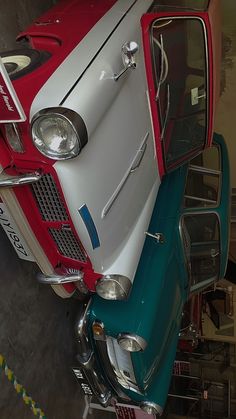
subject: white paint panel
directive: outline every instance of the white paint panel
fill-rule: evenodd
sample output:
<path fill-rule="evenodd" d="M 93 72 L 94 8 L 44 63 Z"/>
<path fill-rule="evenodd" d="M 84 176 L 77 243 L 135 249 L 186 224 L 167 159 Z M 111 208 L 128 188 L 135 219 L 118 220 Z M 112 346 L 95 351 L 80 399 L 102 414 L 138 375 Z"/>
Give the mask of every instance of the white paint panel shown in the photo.
<path fill-rule="evenodd" d="M 69 161 L 57 161 L 54 166 L 60 181 L 74 225 L 96 272 L 107 273 L 120 273 L 133 279 L 145 237 L 144 233 L 148 226 L 160 182 L 155 155 L 152 126 L 150 118 L 148 102 L 146 93 L 147 87 L 144 64 L 140 19 L 142 15 L 150 5 L 151 1 L 144 0 L 138 1 L 121 23 L 65 102 L 64 106 L 73 109 L 81 115 L 87 127 L 89 136 L 88 142 L 78 157 Z M 116 82 L 113 78 L 113 74 L 119 72 L 123 66 L 121 55 L 121 46 L 128 41 L 136 41 L 140 48 L 137 58 L 137 68 L 126 73 Z M 142 141 L 148 132 L 147 147 L 140 165 L 126 180 L 111 208 L 103 219 L 102 212 L 106 204 L 114 193 L 132 164 Z M 101 246 L 93 251 L 88 233 L 77 210 L 85 203 L 88 208 L 96 226 Z"/>

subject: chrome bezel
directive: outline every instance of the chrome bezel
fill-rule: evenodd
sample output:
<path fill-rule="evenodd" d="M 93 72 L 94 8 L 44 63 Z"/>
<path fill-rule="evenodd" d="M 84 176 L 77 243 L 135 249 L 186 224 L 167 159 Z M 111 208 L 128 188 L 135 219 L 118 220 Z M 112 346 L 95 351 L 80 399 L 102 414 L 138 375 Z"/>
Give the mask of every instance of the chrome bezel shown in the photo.
<path fill-rule="evenodd" d="M 25 152 L 25 149 L 23 145 L 19 129 L 16 123 L 12 122 L 13 123 L 5 123 L 4 126 L 6 139 L 9 145 L 14 152 L 19 153 L 21 154 Z M 10 137 L 9 129 L 13 129 L 12 130 L 18 142 L 17 145 L 18 145 L 18 149 L 14 146 L 11 140 L 11 135 Z"/>
<path fill-rule="evenodd" d="M 73 110 L 61 107 L 57 107 L 53 108 L 47 108 L 43 109 L 34 115 L 31 122 L 31 134 L 33 143 L 40 153 L 51 159 L 56 160 L 65 160 L 73 158 L 77 156 L 88 141 L 88 135 L 86 127 L 84 122 L 80 115 Z M 74 132 L 77 138 L 77 143 L 73 150 L 60 154 L 56 154 L 56 152 L 52 152 L 48 149 L 40 148 L 35 142 L 38 137 L 35 133 L 34 128 L 34 124 L 39 121 L 40 118 L 50 117 L 57 116 L 61 118 L 66 120 L 69 124 Z M 42 139 L 39 140 L 42 141 Z"/>
<path fill-rule="evenodd" d="M 96 281 L 96 291 L 99 296 L 104 299 L 111 300 L 124 300 L 128 299 L 132 287 L 132 283 L 128 277 L 116 274 L 112 275 L 106 275 Z M 104 284 L 106 285 L 110 283 L 111 281 L 116 283 L 120 288 L 121 292 L 120 295 L 117 295 L 113 298 L 105 297 L 100 291 L 100 286 L 101 288 Z"/>
<path fill-rule="evenodd" d="M 149 414 L 161 416 L 163 412 L 163 408 L 159 405 L 153 402 L 143 401 L 145 402 L 141 402 L 140 407 L 143 411 Z M 152 411 L 149 410 L 151 409 Z"/>
<path fill-rule="evenodd" d="M 141 352 L 145 350 L 147 346 L 147 343 L 145 339 L 135 334 L 124 333 L 120 333 L 117 337 L 117 341 L 123 350 L 125 350 L 129 352 Z M 140 349 L 138 350 L 127 350 L 124 346 L 123 348 L 122 342 L 127 339 L 134 341 L 138 345 Z"/>

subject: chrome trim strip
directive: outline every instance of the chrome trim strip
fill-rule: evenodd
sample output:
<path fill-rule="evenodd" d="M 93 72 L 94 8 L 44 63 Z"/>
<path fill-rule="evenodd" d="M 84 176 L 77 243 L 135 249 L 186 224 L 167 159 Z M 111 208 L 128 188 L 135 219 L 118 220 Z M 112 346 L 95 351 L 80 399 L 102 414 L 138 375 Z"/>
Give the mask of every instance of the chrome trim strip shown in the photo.
<path fill-rule="evenodd" d="M 192 171 L 208 174 L 210 174 L 214 176 L 221 175 L 221 170 L 217 170 L 205 167 L 206 166 L 201 166 L 190 164 L 189 165 L 189 170 L 194 170 Z"/>
<path fill-rule="evenodd" d="M 18 176 L 5 177 L 3 171 L 1 174 L 1 177 L 4 176 L 1 180 L 0 178 L 0 187 L 12 187 L 19 186 L 27 184 L 31 184 L 35 182 L 39 181 L 42 175 L 37 172 L 31 174 L 27 174 Z"/>
<path fill-rule="evenodd" d="M 114 192 L 111 196 L 106 204 L 103 209 L 101 214 L 101 218 L 105 218 L 105 217 L 108 213 L 125 185 L 131 174 L 135 172 L 137 170 L 141 163 L 147 148 L 147 141 L 149 136 L 149 132 L 147 132 L 142 140 L 138 150 L 137 150 L 135 155 L 132 161 L 130 166 L 119 184 Z"/>

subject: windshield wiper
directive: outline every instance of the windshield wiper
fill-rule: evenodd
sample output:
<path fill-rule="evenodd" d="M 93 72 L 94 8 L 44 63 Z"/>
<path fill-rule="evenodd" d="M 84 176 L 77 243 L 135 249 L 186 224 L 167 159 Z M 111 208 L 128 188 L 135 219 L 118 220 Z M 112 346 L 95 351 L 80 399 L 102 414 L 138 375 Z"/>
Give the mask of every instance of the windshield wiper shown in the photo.
<path fill-rule="evenodd" d="M 167 104 L 166 108 L 165 117 L 162 129 L 161 136 L 161 140 L 163 140 L 164 135 L 166 126 L 169 113 L 170 105 L 170 86 L 168 83 L 167 88 Z"/>

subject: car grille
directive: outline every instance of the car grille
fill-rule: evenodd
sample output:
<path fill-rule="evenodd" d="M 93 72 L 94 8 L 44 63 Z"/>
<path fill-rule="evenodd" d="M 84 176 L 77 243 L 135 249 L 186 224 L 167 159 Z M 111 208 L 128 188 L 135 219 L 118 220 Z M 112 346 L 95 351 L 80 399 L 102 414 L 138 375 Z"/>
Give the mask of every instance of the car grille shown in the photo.
<path fill-rule="evenodd" d="M 86 262 L 86 257 L 84 253 L 82 248 L 78 242 L 74 234 L 70 228 L 62 229 L 61 230 L 55 229 L 50 228 L 49 231 L 53 239 L 57 246 L 59 251 L 63 256 L 84 262 Z"/>
<path fill-rule="evenodd" d="M 34 197 L 42 219 L 45 222 L 50 223 L 48 231 L 54 242 L 60 254 L 64 256 L 84 263 L 87 261 L 87 257 L 81 244 L 72 230 L 70 224 L 70 220 L 61 195 L 51 174 L 44 174 L 39 181 L 31 185 Z M 53 228 L 51 225 L 52 222 L 57 222 L 57 228 Z M 65 221 L 67 225 L 65 227 Z M 59 221 L 60 225 L 58 225 Z"/>
<path fill-rule="evenodd" d="M 44 174 L 38 182 L 33 183 L 32 186 L 33 192 L 36 199 L 37 204 L 43 220 L 46 221 L 67 221 L 69 217 L 59 193 L 57 189 L 56 184 L 53 178 L 50 174 Z"/>
<path fill-rule="evenodd" d="M 106 335 L 107 352 L 112 369 L 115 376 L 120 385 L 125 388 L 136 392 L 137 393 L 141 394 L 140 388 L 138 386 L 135 375 L 134 369 L 130 352 L 123 350 L 119 345 L 116 339 Z"/>

